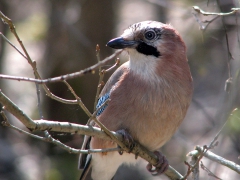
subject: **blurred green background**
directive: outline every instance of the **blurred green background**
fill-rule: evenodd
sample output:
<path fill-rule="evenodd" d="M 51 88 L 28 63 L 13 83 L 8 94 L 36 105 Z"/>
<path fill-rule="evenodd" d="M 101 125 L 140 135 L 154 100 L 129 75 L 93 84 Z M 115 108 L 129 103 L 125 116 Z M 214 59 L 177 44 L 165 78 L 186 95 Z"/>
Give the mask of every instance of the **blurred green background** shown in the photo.
<path fill-rule="evenodd" d="M 204 145 L 209 143 L 227 119 L 228 123 L 219 137 L 219 145 L 215 148 L 214 152 L 234 162 L 239 163 L 240 143 L 240 110 L 236 110 L 230 117 L 232 109 L 240 107 L 240 95 L 239 91 L 240 85 L 239 70 L 240 66 L 239 39 L 239 13 L 222 18 L 218 18 L 208 25 L 205 30 L 200 30 L 208 24 L 203 22 L 212 19 L 216 16 L 201 16 L 192 10 L 192 6 L 199 6 L 206 11 L 221 12 L 228 12 L 234 7 L 239 7 L 239 2 L 235 0 L 221 0 L 215 1 L 197 0 L 193 1 L 187 0 L 178 1 L 170 0 L 103 0 L 99 1 L 89 0 L 40 0 L 0 0 L 0 10 L 13 21 L 20 37 L 27 49 L 32 59 L 36 60 L 38 69 L 43 78 L 49 78 L 78 71 L 96 63 L 97 61 L 95 50 L 96 44 L 100 45 L 102 59 L 112 54 L 113 50 L 105 46 L 109 40 L 120 35 L 126 27 L 134 23 L 146 20 L 154 20 L 169 23 L 179 31 L 187 45 L 189 62 L 194 81 L 194 96 L 186 118 L 178 131 L 174 136 L 161 150 L 167 157 L 171 165 L 183 174 L 188 170 L 182 161 L 190 159 L 185 157 L 189 151 L 193 150 L 195 145 Z M 77 168 L 78 155 L 71 154 L 51 144 L 31 138 L 5 127 L 0 126 L 0 180 L 55 180 L 78 179 L 80 174 Z M 33 119 L 40 119 L 37 106 L 37 98 L 35 84 L 27 82 L 0 80 L 0 89 Z M 88 118 L 79 106 L 62 104 L 45 96 L 45 92 L 41 88 L 41 106 L 43 110 L 44 119 L 63 121 L 85 124 Z M 9 75 L 33 77 L 33 73 L 30 66 L 25 59 L 1 38 L 0 42 L 0 73 Z M 89 74 L 83 77 L 73 79 L 68 81 L 87 107 L 92 111 L 98 80 L 98 71 L 93 75 Z M 136 179 L 143 180 L 167 179 L 165 176 L 153 177 L 145 169 L 146 162 L 142 161 L 135 167 L 122 167 L 118 170 L 115 180 L 123 179 L 128 180 Z M 204 158 L 203 163 L 215 174 L 222 179 L 240 179 L 238 174 L 226 168 Z M 78 135 L 51 133 L 53 137 L 60 140 L 70 146 L 80 149 L 83 137 Z M 53 94 L 68 99 L 74 99 L 67 87 L 62 83 L 47 84 Z M 0 22 L 0 31 L 14 44 L 19 47 L 18 43 L 9 30 L 8 26 Z M 229 76 L 228 60 L 233 80 L 229 93 L 224 90 L 225 83 Z M 21 128 L 26 129 L 21 123 L 12 116 L 8 115 L 11 123 Z M 230 51 L 234 59 L 229 57 L 224 26 L 225 26 L 228 37 Z M 202 170 L 200 179 L 215 179 Z M 127 60 L 126 54 L 120 57 L 121 61 Z M 111 74 L 110 73 L 105 76 L 105 82 Z"/>

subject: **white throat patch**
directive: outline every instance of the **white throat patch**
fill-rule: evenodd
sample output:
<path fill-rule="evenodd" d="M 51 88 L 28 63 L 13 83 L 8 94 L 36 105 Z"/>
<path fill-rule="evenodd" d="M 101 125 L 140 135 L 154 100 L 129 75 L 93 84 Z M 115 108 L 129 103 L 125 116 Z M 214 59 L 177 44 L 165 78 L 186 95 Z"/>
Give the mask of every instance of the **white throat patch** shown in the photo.
<path fill-rule="evenodd" d="M 153 56 L 147 56 L 138 52 L 134 49 L 128 49 L 129 54 L 130 58 L 129 65 L 130 70 L 135 74 L 139 75 L 142 78 L 148 81 L 152 81 L 153 80 L 155 81 L 160 79 L 159 77 L 156 73 L 156 69 L 158 62 L 159 64 L 160 59 Z"/>

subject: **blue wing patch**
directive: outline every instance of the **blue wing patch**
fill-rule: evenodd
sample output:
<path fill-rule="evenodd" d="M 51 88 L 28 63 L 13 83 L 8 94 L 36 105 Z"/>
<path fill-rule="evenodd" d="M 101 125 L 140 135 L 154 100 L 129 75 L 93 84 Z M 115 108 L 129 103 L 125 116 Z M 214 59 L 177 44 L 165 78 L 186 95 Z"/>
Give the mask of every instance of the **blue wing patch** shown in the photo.
<path fill-rule="evenodd" d="M 106 93 L 106 94 L 99 98 L 98 102 L 96 107 L 97 109 L 110 98 L 110 93 Z M 97 116 L 99 116 L 105 109 L 108 105 L 107 104 L 105 105 L 99 109 L 99 110 L 96 115 Z"/>

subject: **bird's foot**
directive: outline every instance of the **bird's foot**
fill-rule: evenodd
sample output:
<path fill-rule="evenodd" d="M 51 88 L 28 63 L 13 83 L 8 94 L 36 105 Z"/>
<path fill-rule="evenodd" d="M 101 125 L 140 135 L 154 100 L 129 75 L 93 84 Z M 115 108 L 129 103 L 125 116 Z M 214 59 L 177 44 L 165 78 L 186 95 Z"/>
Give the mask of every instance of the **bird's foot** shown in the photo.
<path fill-rule="evenodd" d="M 123 142 L 128 149 L 128 153 L 132 153 L 131 152 L 133 149 L 135 145 L 134 141 L 132 137 L 125 129 L 120 129 L 122 130 L 115 131 L 120 134 L 121 134 L 123 138 Z M 121 155 L 124 153 L 121 151 L 119 151 L 119 154 Z"/>
<path fill-rule="evenodd" d="M 156 166 L 155 164 L 155 169 L 152 164 L 148 163 L 146 167 L 148 171 L 152 173 L 152 175 L 158 175 L 163 173 L 168 169 L 169 165 L 168 161 L 164 155 L 160 152 L 158 151 L 154 151 L 154 153 L 158 158 L 158 162 Z"/>

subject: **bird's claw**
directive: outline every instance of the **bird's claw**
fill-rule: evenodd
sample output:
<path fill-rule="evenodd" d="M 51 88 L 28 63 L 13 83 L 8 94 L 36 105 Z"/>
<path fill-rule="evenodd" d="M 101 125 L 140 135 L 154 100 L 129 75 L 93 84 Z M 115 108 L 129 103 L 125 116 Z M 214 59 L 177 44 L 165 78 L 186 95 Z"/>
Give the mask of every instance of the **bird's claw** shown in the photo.
<path fill-rule="evenodd" d="M 146 167 L 148 171 L 152 173 L 152 175 L 158 175 L 163 173 L 168 169 L 169 165 L 168 161 L 164 155 L 158 151 L 154 151 L 154 153 L 158 158 L 158 162 L 155 166 L 155 168 L 153 168 L 153 165 L 149 163 L 148 163 Z"/>
<path fill-rule="evenodd" d="M 134 141 L 132 137 L 125 129 L 120 129 L 122 130 L 115 131 L 120 134 L 121 134 L 123 138 L 123 142 L 128 149 L 128 153 L 131 153 L 132 149 L 133 151 L 134 145 L 135 147 Z M 119 154 L 122 155 L 123 153 L 123 151 L 119 151 Z"/>

